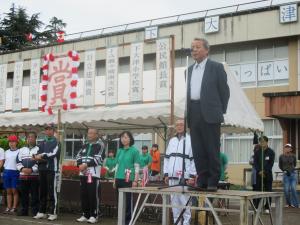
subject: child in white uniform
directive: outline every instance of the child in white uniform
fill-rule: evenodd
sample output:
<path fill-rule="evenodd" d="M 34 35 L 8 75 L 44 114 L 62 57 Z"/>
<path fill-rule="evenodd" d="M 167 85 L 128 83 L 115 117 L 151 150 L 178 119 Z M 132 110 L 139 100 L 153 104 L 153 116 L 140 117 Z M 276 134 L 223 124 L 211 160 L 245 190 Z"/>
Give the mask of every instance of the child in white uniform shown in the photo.
<path fill-rule="evenodd" d="M 17 170 L 16 161 L 17 156 L 19 152 L 18 148 L 17 150 L 18 137 L 14 135 L 12 135 L 8 137 L 8 138 L 10 149 L 8 149 L 5 153 L 5 159 L 3 177 L 4 188 L 6 189 L 7 195 L 7 207 L 5 211 L 5 213 L 15 213 L 18 203 L 18 199 L 19 199 L 17 187 L 19 178 L 19 171 Z"/>

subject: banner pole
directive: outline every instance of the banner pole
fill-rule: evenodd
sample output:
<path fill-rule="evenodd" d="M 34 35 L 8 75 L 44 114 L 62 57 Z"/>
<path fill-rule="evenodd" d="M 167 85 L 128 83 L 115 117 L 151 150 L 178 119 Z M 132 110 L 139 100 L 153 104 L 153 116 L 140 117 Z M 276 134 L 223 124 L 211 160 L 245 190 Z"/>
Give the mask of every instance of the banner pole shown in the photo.
<path fill-rule="evenodd" d="M 175 101 L 174 103 L 175 81 L 175 39 L 174 35 L 171 35 L 171 62 L 170 60 L 171 66 L 171 104 L 170 121 L 170 125 L 172 128 L 170 134 L 170 136 L 171 138 L 174 133 L 174 117 L 175 117 L 174 113 Z"/>
<path fill-rule="evenodd" d="M 60 196 L 62 181 L 62 166 L 64 158 L 65 153 L 64 149 L 63 136 L 62 124 L 61 119 L 61 109 L 58 109 L 57 126 L 58 144 L 60 148 L 60 153 L 59 166 L 59 170 L 57 175 L 57 186 L 58 200 L 57 204 L 58 206 L 57 211 L 59 215 L 60 209 L 59 205 L 60 207 L 61 194 Z"/>

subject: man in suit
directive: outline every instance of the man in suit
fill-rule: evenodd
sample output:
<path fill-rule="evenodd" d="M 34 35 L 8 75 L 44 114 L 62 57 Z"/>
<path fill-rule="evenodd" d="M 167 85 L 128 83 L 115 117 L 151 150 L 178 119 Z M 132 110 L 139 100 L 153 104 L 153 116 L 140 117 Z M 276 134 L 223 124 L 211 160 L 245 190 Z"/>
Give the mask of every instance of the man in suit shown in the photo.
<path fill-rule="evenodd" d="M 187 118 L 188 126 L 190 129 L 192 148 L 198 177 L 197 185 L 200 190 L 213 191 L 217 191 L 217 187 L 220 174 L 219 145 L 220 147 L 220 130 L 221 124 L 224 120 L 223 114 L 226 113 L 230 93 L 227 81 L 227 75 L 222 64 L 208 59 L 209 48 L 209 44 L 207 40 L 200 38 L 195 38 L 192 43 L 191 50 L 191 55 L 196 62 L 188 68 L 188 75 L 187 80 L 188 84 L 187 97 Z"/>

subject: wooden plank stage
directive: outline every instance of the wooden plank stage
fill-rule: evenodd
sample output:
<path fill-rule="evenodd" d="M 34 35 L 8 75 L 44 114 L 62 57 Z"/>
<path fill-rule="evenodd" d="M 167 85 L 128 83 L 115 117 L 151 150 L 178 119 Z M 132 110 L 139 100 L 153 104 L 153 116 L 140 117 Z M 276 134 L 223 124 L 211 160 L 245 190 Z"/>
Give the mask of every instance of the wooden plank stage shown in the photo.
<path fill-rule="evenodd" d="M 258 192 L 248 191 L 226 190 L 219 190 L 216 192 L 209 192 L 191 191 L 186 187 L 175 187 L 161 188 L 157 187 L 146 187 L 126 188 L 120 189 L 119 193 L 118 212 L 118 225 L 125 225 L 125 209 L 126 193 L 136 193 L 138 196 L 133 212 L 131 221 L 129 225 L 134 225 L 136 222 L 144 207 L 162 207 L 162 225 L 169 225 L 169 208 L 175 207 L 183 209 L 186 208 L 190 208 L 191 210 L 210 211 L 214 218 L 216 224 L 220 225 L 222 224 L 220 220 L 217 212 L 238 213 L 240 216 L 239 225 L 249 225 L 249 216 L 253 214 L 253 224 L 257 225 L 258 223 L 263 224 L 261 217 L 263 210 L 264 203 L 269 201 L 270 196 L 275 200 L 275 215 L 273 215 L 270 209 L 270 223 L 276 225 L 282 225 L 283 195 L 282 193 L 276 192 Z M 184 194 L 190 197 L 195 197 L 204 199 L 204 205 L 200 206 L 194 206 L 170 205 L 170 195 L 175 195 L 179 195 Z M 234 209 L 229 207 L 223 208 L 215 208 L 210 199 L 216 199 L 220 200 L 223 199 L 227 200 L 232 199 L 239 201 L 239 209 Z M 150 195 L 161 195 L 162 199 L 162 203 L 152 203 L 148 201 Z M 258 198 L 262 199 L 257 209 L 254 206 L 253 200 Z"/>

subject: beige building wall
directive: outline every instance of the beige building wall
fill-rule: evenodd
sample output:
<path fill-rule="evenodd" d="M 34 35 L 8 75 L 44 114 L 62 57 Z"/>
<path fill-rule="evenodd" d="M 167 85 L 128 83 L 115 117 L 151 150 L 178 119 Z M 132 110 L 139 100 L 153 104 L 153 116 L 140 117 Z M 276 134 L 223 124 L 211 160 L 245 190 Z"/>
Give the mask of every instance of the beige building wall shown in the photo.
<path fill-rule="evenodd" d="M 275 10 L 265 11 L 240 15 L 225 16 L 220 19 L 220 32 L 213 34 L 204 34 L 204 20 L 195 22 L 177 25 L 166 26 L 159 28 L 159 37 L 163 37 L 173 35 L 175 36 L 175 49 L 189 48 L 190 44 L 194 37 L 203 37 L 207 39 L 212 46 L 223 44 L 228 45 L 239 42 L 245 42 L 273 38 L 292 37 L 289 41 L 289 66 L 290 80 L 288 86 L 259 87 L 257 88 L 245 88 L 244 90 L 260 116 L 265 119 L 264 110 L 264 99 L 261 93 L 268 92 L 293 91 L 300 89 L 298 84 L 300 75 L 298 67 L 298 55 L 300 51 L 297 38 L 300 34 L 300 27 L 298 23 L 282 24 L 279 23 L 279 9 L 273 9 Z M 13 72 L 14 68 L 14 61 L 24 60 L 24 70 L 30 70 L 30 59 L 41 58 L 45 54 L 51 52 L 55 54 L 64 54 L 70 50 L 76 50 L 80 52 L 80 58 L 82 63 L 84 59 L 84 50 L 96 49 L 96 60 L 104 60 L 106 56 L 105 48 L 108 46 L 121 45 L 119 52 L 119 57 L 129 56 L 130 52 L 130 47 L 129 43 L 137 41 L 143 41 L 144 35 L 143 31 L 132 32 L 87 40 L 78 41 L 36 49 L 0 55 L 0 63 L 8 63 L 8 72 Z M 156 52 L 155 42 L 147 42 L 144 49 L 145 54 Z"/>
<path fill-rule="evenodd" d="M 220 17 L 220 32 L 213 34 L 204 34 L 204 23 L 203 18 L 199 21 L 187 23 L 168 25 L 159 27 L 159 37 L 175 36 L 175 47 L 178 51 L 183 48 L 189 48 L 192 40 L 196 37 L 203 37 L 207 39 L 212 46 L 217 45 L 230 45 L 234 43 L 243 43 L 271 39 L 277 39 L 290 37 L 288 42 L 289 60 L 289 84 L 284 86 L 261 87 L 253 88 L 245 88 L 244 90 L 253 105 L 257 111 L 261 118 L 265 118 L 265 103 L 262 94 L 266 92 L 274 92 L 293 91 L 300 90 L 300 37 L 300 29 L 299 22 L 287 24 L 279 24 L 279 8 L 270 10 L 229 16 L 227 15 Z M 106 47 L 111 46 L 120 45 L 119 52 L 119 57 L 129 56 L 130 52 L 130 42 L 144 41 L 144 31 L 131 32 L 86 40 L 78 41 L 72 41 L 57 45 L 44 47 L 36 49 L 0 55 L 0 64 L 8 63 L 8 72 L 13 72 L 14 68 L 14 61 L 24 60 L 24 70 L 30 70 L 30 59 L 41 58 L 47 53 L 51 52 L 55 54 L 64 54 L 70 50 L 76 50 L 80 52 L 80 61 L 83 62 L 84 58 L 84 50 L 97 49 L 96 56 L 97 61 L 106 59 Z M 243 174 L 243 168 L 248 167 L 250 165 L 242 164 L 229 165 L 228 171 L 229 175 L 229 181 L 236 184 L 242 184 Z M 144 54 L 155 53 L 156 49 L 155 41 L 145 43 Z M 164 142 L 160 137 L 157 140 L 161 150 L 164 146 Z"/>
<path fill-rule="evenodd" d="M 289 90 L 287 91 L 297 91 L 298 89 L 298 66 L 299 68 L 298 59 L 298 50 L 297 52 L 298 46 L 298 42 L 297 38 L 292 38 L 289 43 L 289 47 L 288 45 L 289 51 L 289 71 L 290 75 L 289 86 Z"/>
<path fill-rule="evenodd" d="M 252 167 L 248 164 L 232 164 L 228 166 L 227 170 L 228 178 L 228 182 L 232 183 L 231 184 L 241 185 L 245 184 L 243 183 L 244 173 L 244 169 L 246 168 L 250 168 Z M 249 180 L 249 176 L 248 172 L 246 176 L 248 179 L 246 180 Z"/>
<path fill-rule="evenodd" d="M 296 90 L 300 91 L 300 38 L 298 35 L 298 39 L 297 52 L 297 57 L 298 57 L 297 61 L 298 71 L 297 70 L 298 77 L 297 75 L 298 79 L 298 89 Z"/>
<path fill-rule="evenodd" d="M 288 55 L 289 61 L 289 83 L 288 85 L 272 86 L 265 87 L 245 88 L 243 89 L 251 102 L 262 119 L 268 119 L 265 115 L 265 100 L 263 96 L 263 93 L 275 92 L 280 92 L 297 91 L 298 89 L 299 76 L 298 75 L 298 48 L 299 48 L 298 44 L 298 40 L 295 38 L 291 38 L 288 43 L 288 51 L 289 51 Z"/>
<path fill-rule="evenodd" d="M 299 23 L 279 24 L 279 8 L 271 10 L 251 13 L 251 12 L 240 15 L 225 15 L 220 18 L 220 32 L 212 34 L 204 34 L 204 24 L 203 17 L 200 21 L 178 24 L 172 24 L 159 27 L 159 37 L 166 37 L 171 35 L 175 35 L 175 47 L 178 51 L 183 48 L 189 48 L 192 40 L 196 37 L 203 37 L 207 39 L 212 46 L 216 45 L 238 43 L 275 38 L 298 36 L 300 35 L 300 28 Z M 129 52 L 130 48 L 129 43 L 144 40 L 144 31 L 132 31 L 119 34 L 113 34 L 109 36 L 92 38 L 84 40 L 71 41 L 61 44 L 7 54 L 0 55 L 0 63 L 9 63 L 8 73 L 13 71 L 13 62 L 20 60 L 27 60 L 24 66 L 24 70 L 30 69 L 30 59 L 37 58 L 41 58 L 45 54 L 51 52 L 55 54 L 64 53 L 70 50 L 75 50 L 80 52 L 81 63 L 84 58 L 84 50 L 97 49 L 96 60 L 104 60 L 106 56 L 105 48 L 108 46 L 120 45 L 119 52 L 120 57 L 129 56 Z M 156 49 L 155 42 L 148 42 L 144 49 L 145 54 L 155 53 Z"/>

